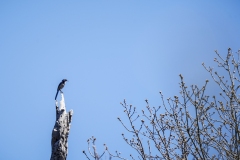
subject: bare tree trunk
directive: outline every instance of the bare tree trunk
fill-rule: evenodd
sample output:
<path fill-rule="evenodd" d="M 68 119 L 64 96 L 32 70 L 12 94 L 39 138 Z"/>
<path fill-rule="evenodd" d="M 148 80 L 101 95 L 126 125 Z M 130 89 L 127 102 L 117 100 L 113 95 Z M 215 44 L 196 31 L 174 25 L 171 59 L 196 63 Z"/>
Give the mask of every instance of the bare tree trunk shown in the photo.
<path fill-rule="evenodd" d="M 70 129 L 72 114 L 73 116 L 73 110 L 70 110 L 67 114 L 66 110 L 63 93 L 61 93 L 62 100 L 60 102 L 60 107 L 58 107 L 57 102 L 56 100 L 56 120 L 52 133 L 52 139 L 51 143 L 52 147 L 52 152 L 50 160 L 66 160 L 67 155 L 68 151 L 68 137 Z"/>

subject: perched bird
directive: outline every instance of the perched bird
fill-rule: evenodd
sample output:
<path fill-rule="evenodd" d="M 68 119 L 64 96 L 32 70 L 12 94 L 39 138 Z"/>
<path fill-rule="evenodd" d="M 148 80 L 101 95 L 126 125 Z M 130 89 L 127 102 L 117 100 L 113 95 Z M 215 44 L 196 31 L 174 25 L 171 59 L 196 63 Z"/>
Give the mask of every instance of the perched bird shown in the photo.
<path fill-rule="evenodd" d="M 59 84 L 57 90 L 57 91 L 55 98 L 56 101 L 57 97 L 59 91 L 62 93 L 61 89 L 63 88 L 66 82 L 67 81 L 69 81 L 67 79 L 63 79 Z"/>

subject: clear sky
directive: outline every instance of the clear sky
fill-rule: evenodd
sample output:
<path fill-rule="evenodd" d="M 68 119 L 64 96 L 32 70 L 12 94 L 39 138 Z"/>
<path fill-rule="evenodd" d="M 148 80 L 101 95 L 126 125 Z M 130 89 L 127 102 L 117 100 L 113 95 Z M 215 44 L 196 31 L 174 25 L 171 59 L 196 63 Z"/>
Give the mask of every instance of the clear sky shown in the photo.
<path fill-rule="evenodd" d="M 87 150 L 87 139 L 94 135 L 97 139 L 97 144 L 99 152 L 103 149 L 102 144 L 106 143 L 111 151 L 119 150 L 127 158 L 129 153 L 134 153 L 121 138 L 121 133 L 127 133 L 118 121 L 117 117 L 125 118 L 120 102 L 125 98 L 129 104 L 136 106 L 139 111 L 145 108 L 144 99 L 149 99 L 150 106 L 157 106 L 161 104 L 159 93 L 160 89 L 166 97 L 177 95 L 179 91 L 178 85 L 179 79 L 178 75 L 182 73 L 188 84 L 203 84 L 210 77 L 201 65 L 202 61 L 209 65 L 213 65 L 214 49 L 218 50 L 220 54 L 225 55 L 229 46 L 236 52 L 240 47 L 240 2 L 236 0 L 227 1 L 222 0 L 184 1 L 166 1 L 162 0 L 140 1 L 119 0 L 111 1 L 104 0 L 94 1 L 88 1 L 74 0 L 70 1 L 56 0 L 49 1 L 44 0 L 40 1 L 21 0 L 9 1 L 0 0 L 0 71 L 1 75 L 0 92 L 0 104 L 1 109 L 0 124 L 1 128 L 0 137 L 0 160 L 40 160 L 49 159 L 51 154 L 51 134 L 55 121 L 55 102 L 54 98 L 58 83 L 64 78 L 70 80 L 63 89 L 65 97 L 67 110 L 73 109 L 74 113 L 69 138 L 69 149 L 68 160 L 85 159 L 82 150 Z M 210 90 L 214 91 L 214 87 L 210 86 Z"/>

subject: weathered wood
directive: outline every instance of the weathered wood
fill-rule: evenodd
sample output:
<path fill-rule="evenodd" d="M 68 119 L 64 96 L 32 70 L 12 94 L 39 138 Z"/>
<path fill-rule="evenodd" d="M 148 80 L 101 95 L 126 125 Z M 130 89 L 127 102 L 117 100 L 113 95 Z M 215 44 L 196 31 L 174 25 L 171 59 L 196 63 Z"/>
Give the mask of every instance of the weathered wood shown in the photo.
<path fill-rule="evenodd" d="M 64 98 L 63 93 L 61 93 L 61 98 L 62 98 L 60 102 L 60 107 L 58 107 L 57 102 L 56 100 L 56 120 L 52 133 L 52 139 L 51 143 L 52 147 L 52 152 L 50 160 L 66 160 L 67 155 L 68 151 L 68 137 L 70 129 L 72 114 L 73 116 L 73 110 L 70 110 L 67 114 L 66 110 Z"/>

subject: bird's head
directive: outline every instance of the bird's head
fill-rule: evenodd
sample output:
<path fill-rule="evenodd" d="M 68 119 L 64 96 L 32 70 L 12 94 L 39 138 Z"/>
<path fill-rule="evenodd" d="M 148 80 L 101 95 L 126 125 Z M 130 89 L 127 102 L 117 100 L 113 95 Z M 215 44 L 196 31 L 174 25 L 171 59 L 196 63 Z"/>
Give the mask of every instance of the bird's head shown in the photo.
<path fill-rule="evenodd" d="M 67 79 L 63 79 L 62 82 L 64 82 L 69 81 Z"/>

